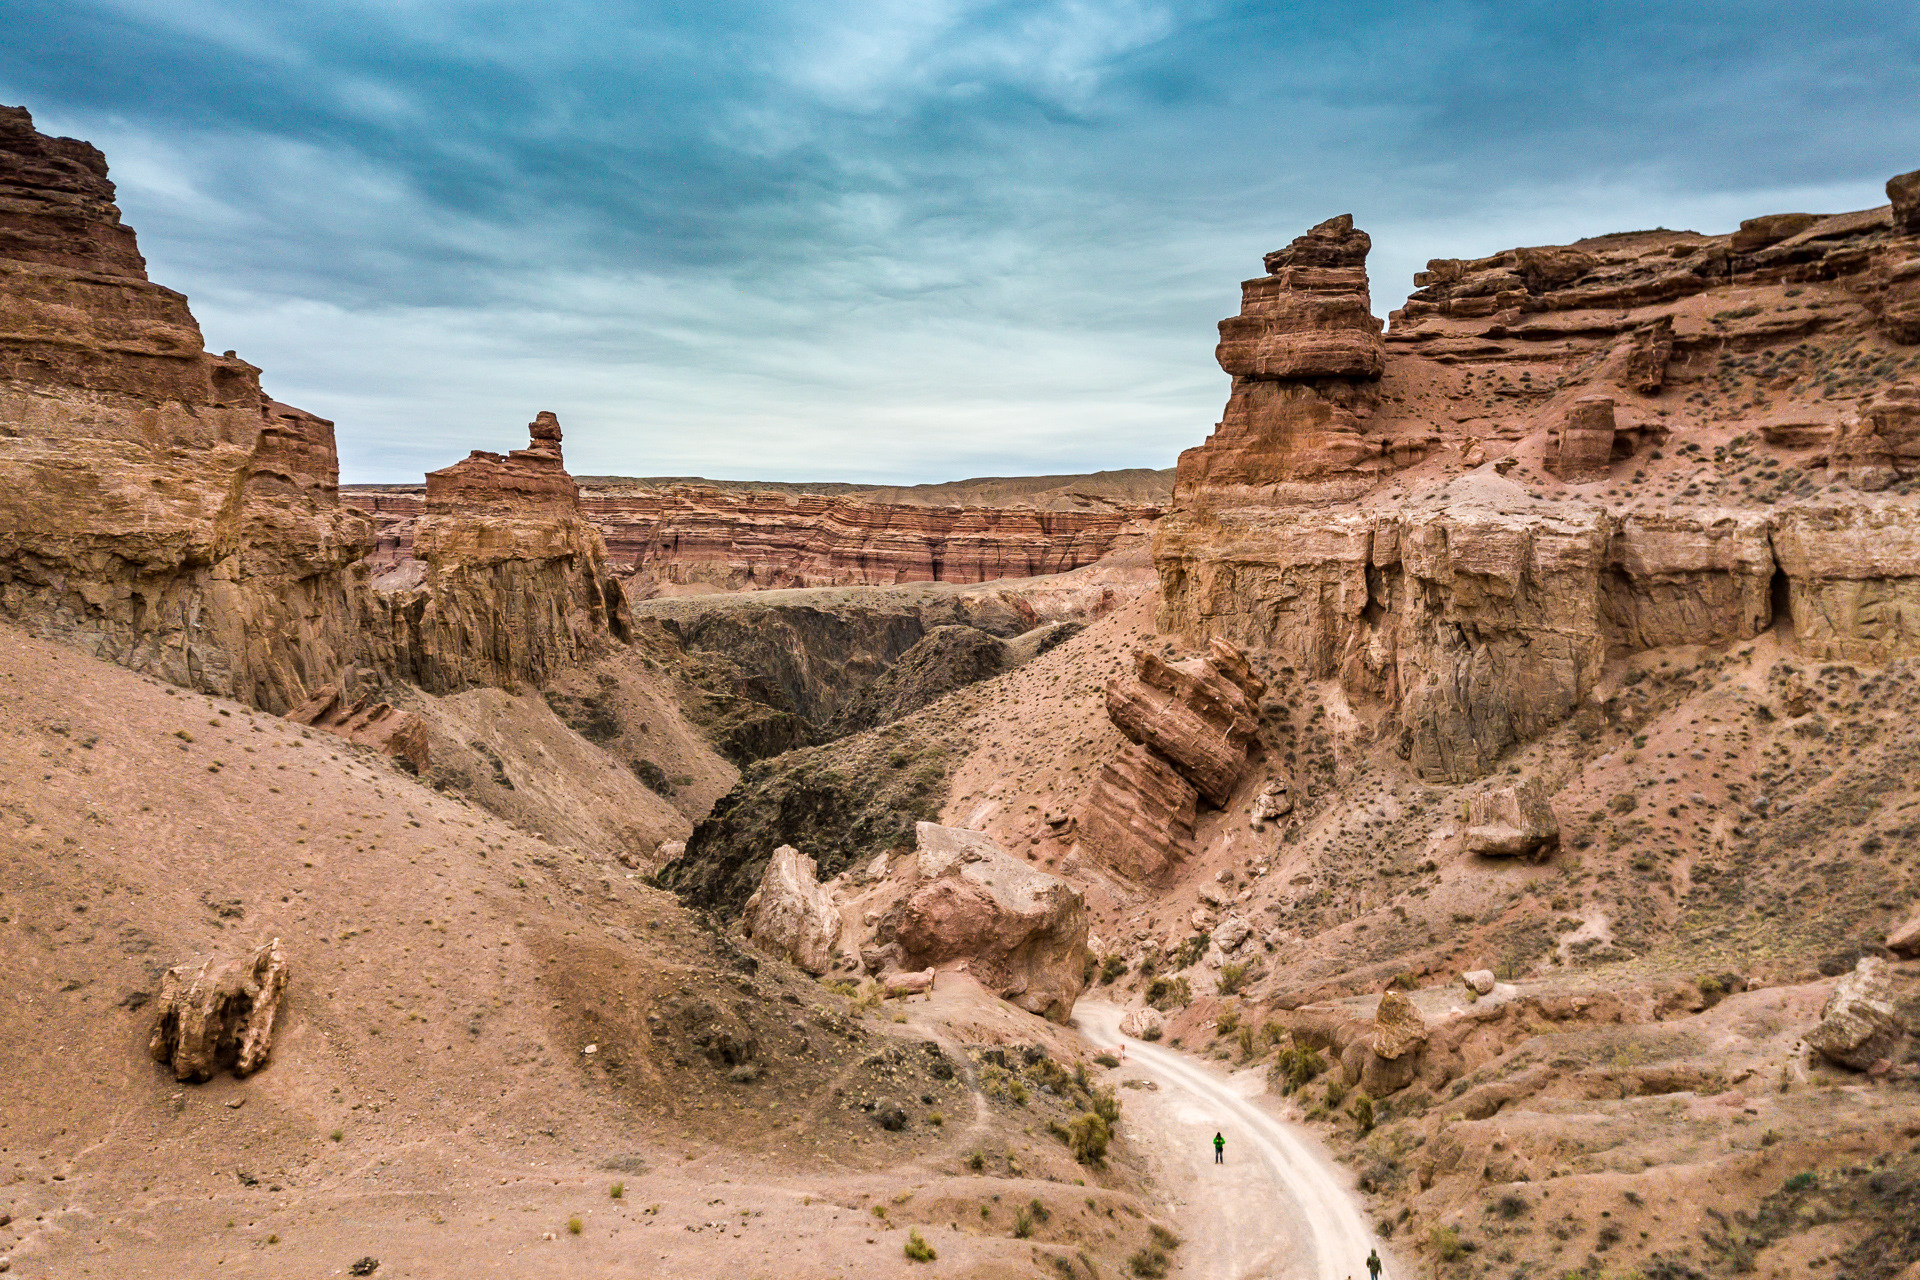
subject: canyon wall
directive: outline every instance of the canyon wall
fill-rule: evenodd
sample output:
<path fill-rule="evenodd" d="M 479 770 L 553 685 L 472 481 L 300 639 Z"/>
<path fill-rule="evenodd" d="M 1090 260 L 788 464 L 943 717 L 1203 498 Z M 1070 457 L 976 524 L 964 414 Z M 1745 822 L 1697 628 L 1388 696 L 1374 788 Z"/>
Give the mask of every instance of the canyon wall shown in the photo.
<path fill-rule="evenodd" d="M 371 521 L 339 503 L 332 424 L 265 396 L 257 369 L 233 355 L 209 355 L 183 296 L 149 281 L 132 230 L 121 223 L 103 155 L 88 143 L 41 135 L 24 109 L 0 108 L 0 612 L 90 653 L 173 682 L 283 712 L 333 676 L 359 645 L 363 614 L 352 567 L 373 544 Z"/>
<path fill-rule="evenodd" d="M 332 423 L 266 397 L 256 368 L 233 354 L 209 355 L 183 295 L 150 282 L 132 230 L 121 222 L 103 155 L 88 143 L 39 134 L 24 109 L 0 108 L 0 612 L 38 633 L 171 682 L 284 713 L 327 684 L 348 688 L 369 677 L 411 680 L 433 691 L 541 679 L 559 663 L 613 636 L 625 625 L 619 589 L 607 579 L 600 536 L 578 517 L 576 489 L 560 464 L 558 423 L 542 414 L 531 450 L 475 457 L 431 477 L 409 581 L 386 580 L 374 591 L 364 559 L 376 544 L 373 520 L 340 501 Z"/>
<path fill-rule="evenodd" d="M 1130 539 L 1144 539 L 1144 522 L 1157 517 L 1160 508 L 1088 497 L 1079 509 L 1059 510 L 1036 506 L 944 506 L 843 495 L 691 484 L 654 487 L 611 481 L 582 489 L 579 511 L 603 535 L 614 571 L 635 577 L 641 589 L 703 588 L 733 590 L 942 582 L 966 584 L 1061 573 L 1092 563 Z M 424 496 L 387 486 L 347 490 L 347 500 L 373 514 L 379 537 L 369 565 L 382 573 L 409 556 Z"/>
<path fill-rule="evenodd" d="M 1432 263 L 1384 335 L 1366 309 L 1365 234 L 1334 218 L 1266 259 L 1267 275 L 1243 284 L 1243 314 L 1222 322 L 1218 359 L 1234 380 L 1222 422 L 1205 444 L 1181 454 L 1172 511 L 1159 525 L 1153 550 L 1164 590 L 1160 626 L 1196 643 L 1214 637 L 1274 652 L 1310 678 L 1334 681 L 1362 721 L 1432 780 L 1463 781 L 1487 772 L 1506 749 L 1577 713 L 1609 659 L 1656 646 L 1736 643 L 1780 623 L 1804 655 L 1879 662 L 1920 652 L 1920 328 L 1920 240 L 1900 208 L 1755 219 L 1728 237 L 1660 230 Z"/>

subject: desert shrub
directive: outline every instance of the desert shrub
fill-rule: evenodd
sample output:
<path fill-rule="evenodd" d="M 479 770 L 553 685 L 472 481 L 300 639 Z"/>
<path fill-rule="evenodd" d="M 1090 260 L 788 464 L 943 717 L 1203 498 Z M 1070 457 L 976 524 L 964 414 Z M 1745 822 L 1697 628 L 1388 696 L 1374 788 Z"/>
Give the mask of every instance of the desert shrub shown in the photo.
<path fill-rule="evenodd" d="M 1141 1039 L 1150 1042 L 1156 1042 L 1162 1038 L 1163 1028 L 1156 1024 L 1148 1027 L 1142 1032 Z"/>
<path fill-rule="evenodd" d="M 1503 1195 L 1490 1206 L 1490 1210 L 1505 1220 L 1511 1221 L 1528 1210 L 1528 1202 L 1522 1197 L 1511 1192 Z"/>
<path fill-rule="evenodd" d="M 1030 1208 L 1023 1206 L 1017 1212 L 1012 1234 L 1015 1238 L 1024 1239 L 1031 1237 L 1034 1230 L 1034 1218 Z"/>
<path fill-rule="evenodd" d="M 569 1217 L 566 1224 L 566 1228 L 569 1233 L 576 1236 L 582 1234 L 584 1227 L 583 1221 L 579 1216 Z"/>
<path fill-rule="evenodd" d="M 1230 1006 L 1221 1010 L 1215 1021 L 1216 1034 L 1230 1034 L 1239 1026 L 1239 1012 L 1237 1008 Z"/>
<path fill-rule="evenodd" d="M 1376 1122 L 1374 1103 L 1364 1091 L 1355 1095 L 1350 1106 L 1349 1110 L 1356 1123 L 1359 1132 L 1363 1135 L 1371 1132 Z"/>
<path fill-rule="evenodd" d="M 1440 1261 L 1449 1262 L 1458 1260 L 1465 1252 L 1465 1247 L 1460 1238 L 1457 1228 L 1450 1226 L 1445 1227 L 1435 1226 L 1429 1231 L 1428 1243 L 1434 1254 Z"/>
<path fill-rule="evenodd" d="M 624 1194 L 624 1182 L 616 1182 L 610 1186 L 609 1191 L 610 1198 L 617 1200 L 623 1198 Z"/>
<path fill-rule="evenodd" d="M 1171 1260 L 1165 1250 L 1149 1246 L 1136 1251 L 1129 1259 L 1128 1264 L 1131 1274 L 1144 1280 L 1160 1280 L 1168 1274 Z"/>
<path fill-rule="evenodd" d="M 1334 1079 L 1327 1082 L 1325 1101 L 1327 1106 L 1330 1111 L 1339 1109 L 1345 1101 L 1348 1093 L 1348 1086 L 1343 1079 Z"/>
<path fill-rule="evenodd" d="M 979 1172 L 984 1168 L 985 1160 L 983 1152 L 975 1149 L 967 1158 L 966 1162 L 969 1169 L 975 1172 Z"/>
<path fill-rule="evenodd" d="M 1088 1108 L 1110 1125 L 1117 1125 L 1121 1111 L 1121 1102 L 1115 1090 L 1109 1087 L 1093 1090 Z"/>
<path fill-rule="evenodd" d="M 1158 1224 L 1151 1224 L 1149 1230 L 1155 1246 L 1168 1251 L 1174 1250 L 1182 1246 L 1183 1240 L 1173 1232 Z"/>
<path fill-rule="evenodd" d="M 1190 985 L 1185 977 L 1156 977 L 1148 986 L 1146 996 L 1148 1003 L 1163 1012 L 1177 1005 L 1183 1006 L 1191 1001 Z"/>
<path fill-rule="evenodd" d="M 1220 971 L 1217 986 L 1221 995 L 1231 995 L 1240 991 L 1247 977 L 1248 965 L 1240 963 L 1229 963 L 1223 965 Z"/>
<path fill-rule="evenodd" d="M 1094 1062 L 1103 1068 L 1112 1069 L 1118 1068 L 1121 1064 L 1118 1058 L 1110 1054 L 1104 1053 L 1095 1056 Z"/>
<path fill-rule="evenodd" d="M 1280 1050 L 1269 1076 L 1282 1093 L 1293 1093 L 1317 1076 L 1325 1069 L 1326 1063 L 1319 1053 L 1311 1049 L 1295 1046 Z"/>
<path fill-rule="evenodd" d="M 1817 1184 L 1818 1178 L 1816 1174 L 1804 1171 L 1790 1176 L 1783 1182 L 1782 1190 L 1789 1193 L 1796 1193 L 1811 1188 Z"/>
<path fill-rule="evenodd" d="M 903 1249 L 905 1256 L 910 1260 L 921 1262 L 934 1261 L 937 1257 L 937 1251 L 921 1235 L 917 1229 L 910 1229 L 908 1238 Z"/>
<path fill-rule="evenodd" d="M 1128 967 L 1125 958 L 1117 955 L 1110 955 L 1102 961 L 1099 972 L 1100 982 L 1104 985 L 1110 984 L 1126 973 Z"/>
<path fill-rule="evenodd" d="M 1037 1197 L 1030 1200 L 1026 1210 L 1036 1222 L 1043 1224 L 1050 1220 L 1051 1212 Z"/>
<path fill-rule="evenodd" d="M 1091 1167 L 1103 1164 L 1112 1136 L 1112 1125 L 1099 1114 L 1090 1111 L 1081 1114 L 1069 1125 L 1069 1146 L 1076 1160 Z"/>

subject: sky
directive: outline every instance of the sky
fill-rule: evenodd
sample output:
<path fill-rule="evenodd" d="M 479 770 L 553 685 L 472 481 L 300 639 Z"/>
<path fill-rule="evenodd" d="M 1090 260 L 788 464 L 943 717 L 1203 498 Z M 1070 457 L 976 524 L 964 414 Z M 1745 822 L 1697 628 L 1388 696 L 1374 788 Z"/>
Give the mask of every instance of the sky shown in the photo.
<path fill-rule="evenodd" d="M 7 0 L 0 28 L 0 103 L 28 107 L 42 131 L 86 138 L 103 148 L 154 279 L 188 294 L 209 344 L 259 364 L 271 395 L 335 420 L 344 482 L 407 482 L 478 449 L 519 448 L 537 410 L 558 412 L 573 473 L 888 483 L 1169 465 L 1216 423 L 1228 389 L 1211 347 L 1264 253 L 1339 212 L 1371 233 L 1374 310 L 1397 307 L 1424 261 L 1658 225 L 1720 233 L 1757 214 L 1881 205 L 1886 177 L 1920 167 L 1920 7 L 1908 0 L 1753 3 L 1128 0 L 906 0 L 458 3 L 435 0 Z"/>

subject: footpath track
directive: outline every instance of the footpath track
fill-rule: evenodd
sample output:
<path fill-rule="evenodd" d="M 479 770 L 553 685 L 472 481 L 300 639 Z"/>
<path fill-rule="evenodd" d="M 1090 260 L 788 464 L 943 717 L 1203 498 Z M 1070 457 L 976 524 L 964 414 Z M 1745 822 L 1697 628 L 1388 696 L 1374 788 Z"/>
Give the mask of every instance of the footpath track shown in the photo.
<path fill-rule="evenodd" d="M 1082 1031 L 1096 1046 L 1125 1046 L 1125 1065 L 1118 1078 L 1152 1080 L 1158 1090 L 1122 1090 L 1129 1127 L 1154 1150 L 1188 1243 L 1179 1252 L 1183 1276 L 1201 1280 L 1365 1280 L 1368 1250 L 1380 1248 L 1387 1280 L 1411 1275 L 1388 1258 L 1341 1171 L 1306 1133 L 1267 1112 L 1253 1097 L 1257 1079 L 1237 1084 L 1190 1055 L 1120 1034 L 1120 1008 L 1083 1000 L 1074 1011 Z M 1216 1130 L 1226 1136 L 1225 1164 L 1213 1164 L 1211 1140 Z"/>

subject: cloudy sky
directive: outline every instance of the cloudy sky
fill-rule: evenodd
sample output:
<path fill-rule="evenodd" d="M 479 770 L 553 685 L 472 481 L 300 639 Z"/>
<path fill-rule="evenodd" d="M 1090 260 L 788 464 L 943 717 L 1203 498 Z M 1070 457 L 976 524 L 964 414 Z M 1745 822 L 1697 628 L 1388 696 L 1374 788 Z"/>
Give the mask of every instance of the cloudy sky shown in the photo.
<path fill-rule="evenodd" d="M 155 279 L 188 293 L 209 341 L 261 365 L 273 395 L 335 419 L 347 481 L 411 480 L 476 448 L 516 447 L 537 409 L 560 413 L 574 472 L 890 482 L 1166 465 L 1210 430 L 1227 392 L 1211 344 L 1263 254 L 1325 217 L 1348 211 L 1372 234 L 1375 310 L 1396 306 L 1423 260 L 1655 225 L 1721 232 L 1758 213 L 1882 204 L 1885 177 L 1920 166 L 1920 8 L 1908 0 L 1753 3 L 1127 0 L 855 0 L 478 3 L 399 0 L 7 0 L 0 28 L 0 102 L 28 106 L 43 130 L 88 138 L 104 148 Z"/>

